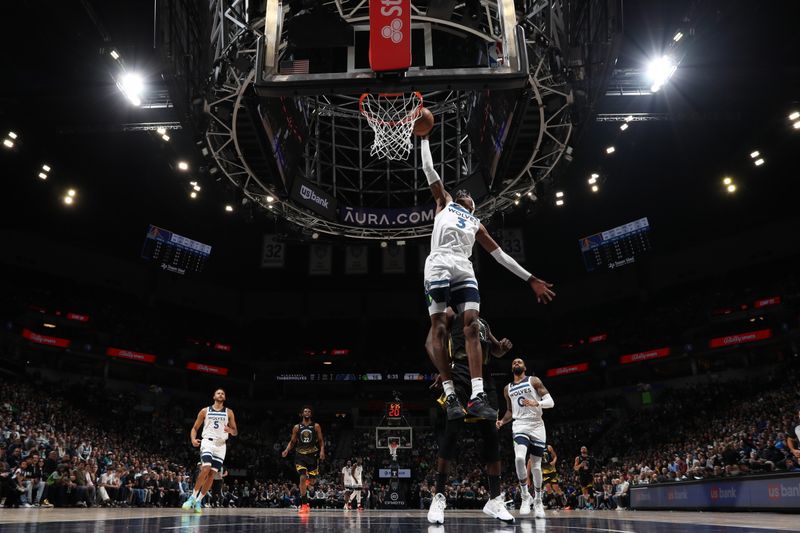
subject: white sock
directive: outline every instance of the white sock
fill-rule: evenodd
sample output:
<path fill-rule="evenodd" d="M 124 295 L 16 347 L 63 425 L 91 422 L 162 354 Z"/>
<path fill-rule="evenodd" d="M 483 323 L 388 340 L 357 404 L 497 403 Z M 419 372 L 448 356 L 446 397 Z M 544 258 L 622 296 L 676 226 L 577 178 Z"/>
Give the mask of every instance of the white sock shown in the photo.
<path fill-rule="evenodd" d="M 446 397 L 450 395 L 455 393 L 453 381 L 451 380 L 447 380 L 442 382 L 442 384 L 444 391 Z"/>
<path fill-rule="evenodd" d="M 471 385 L 472 391 L 470 399 L 474 399 L 480 394 L 484 392 L 483 383 L 483 378 L 471 378 Z"/>
<path fill-rule="evenodd" d="M 527 480 L 525 481 L 520 481 L 520 488 L 522 497 L 525 498 L 529 496 L 528 488 L 527 484 Z"/>
<path fill-rule="evenodd" d="M 197 499 L 199 492 L 198 490 L 195 490 L 192 492 L 191 499 Z"/>

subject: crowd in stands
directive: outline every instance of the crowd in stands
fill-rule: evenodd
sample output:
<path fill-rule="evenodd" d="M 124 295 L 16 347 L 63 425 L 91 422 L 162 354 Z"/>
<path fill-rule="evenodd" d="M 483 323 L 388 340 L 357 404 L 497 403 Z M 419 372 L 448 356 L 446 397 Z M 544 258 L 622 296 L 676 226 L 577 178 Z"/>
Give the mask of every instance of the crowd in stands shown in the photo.
<path fill-rule="evenodd" d="M 800 471 L 798 454 L 790 449 L 798 414 L 798 371 L 785 370 L 764 379 L 709 383 L 685 388 L 666 388 L 658 393 L 653 404 L 640 409 L 608 409 L 609 402 L 592 402 L 575 409 L 581 398 L 559 400 L 568 416 L 558 415 L 548 425 L 548 439 L 558 454 L 559 487 L 548 486 L 545 501 L 552 508 L 607 509 L 627 506 L 629 488 L 641 484 L 664 483 L 774 472 Z M 135 394 L 110 393 L 97 386 L 48 384 L 4 379 L 0 384 L 0 500 L 6 506 L 179 506 L 191 491 L 197 454 L 187 443 L 185 419 L 195 413 L 179 405 L 155 411 L 137 410 Z M 295 506 L 300 492 L 290 462 L 279 457 L 292 428 L 287 424 L 274 426 L 267 420 L 259 425 L 241 410 L 240 420 L 250 422 L 251 436 L 234 443 L 231 464 L 248 466 L 249 479 L 229 477 L 219 481 L 208 504 L 230 506 L 281 507 Z M 382 507 L 391 490 L 388 481 L 377 477 L 378 468 L 389 466 L 390 457 L 386 449 L 376 449 L 373 429 L 338 427 L 330 423 L 325 432 L 329 459 L 322 464 L 321 475 L 309 494 L 314 507 L 341 508 L 347 495 L 340 474 L 345 459 L 362 457 L 365 467 L 364 507 Z M 453 466 L 447 496 L 451 508 L 478 508 L 489 498 L 486 477 L 480 461 L 478 438 L 467 431 L 461 439 L 461 456 Z M 415 474 L 407 491 L 412 506 L 425 508 L 429 504 L 435 477 L 437 430 L 430 428 L 417 428 L 412 450 L 400 450 L 399 462 Z M 518 481 L 509 460 L 504 462 L 502 485 L 508 499 L 519 500 Z M 592 459 L 588 483 L 575 469 L 575 459 L 582 445 L 589 445 Z M 336 454 L 337 435 L 350 432 L 347 454 Z M 501 433 L 501 458 L 512 457 L 510 434 Z"/>

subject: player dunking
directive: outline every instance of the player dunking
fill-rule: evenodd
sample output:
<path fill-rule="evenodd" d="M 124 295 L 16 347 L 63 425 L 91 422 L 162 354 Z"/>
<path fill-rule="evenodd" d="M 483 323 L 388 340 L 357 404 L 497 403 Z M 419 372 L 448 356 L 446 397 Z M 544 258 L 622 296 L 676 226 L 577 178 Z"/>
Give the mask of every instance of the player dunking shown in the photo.
<path fill-rule="evenodd" d="M 220 388 L 214 392 L 214 402 L 212 406 L 201 409 L 190 432 L 190 439 L 193 446 L 200 448 L 201 466 L 195 485 L 193 493 L 181 507 L 185 510 L 193 510 L 197 513 L 202 513 L 202 501 L 214 482 L 214 473 L 221 469 L 226 455 L 226 442 L 229 435 L 237 436 L 238 432 L 233 411 L 224 406 L 226 395 L 224 390 Z M 197 431 L 203 427 L 201 438 L 197 439 Z"/>
<path fill-rule="evenodd" d="M 324 441 L 320 425 L 312 421 L 312 410 L 310 406 L 304 406 L 302 413 L 302 421 L 293 427 L 291 438 L 286 448 L 282 453 L 282 457 L 286 458 L 291 450 L 295 448 L 295 469 L 300 474 L 299 487 L 301 500 L 298 512 L 303 513 L 311 512 L 307 496 L 308 487 L 313 486 L 319 471 L 319 460 L 325 460 L 325 450 Z"/>
<path fill-rule="evenodd" d="M 431 321 L 433 360 L 441 377 L 447 400 L 446 406 L 448 419 L 463 418 L 465 412 L 454 390 L 446 347 L 447 331 L 445 309 L 449 304 L 459 314 L 463 313 L 465 342 L 471 380 L 471 392 L 466 411 L 469 415 L 489 420 L 496 420 L 498 412 L 489 405 L 483 386 L 481 349 L 478 334 L 478 322 L 480 303 L 478 284 L 469 259 L 476 240 L 497 262 L 528 283 L 541 303 L 548 303 L 555 295 L 550 289 L 552 285 L 535 277 L 504 252 L 474 215 L 475 203 L 466 189 L 457 191 L 454 199 L 444 188 L 443 184 L 434 168 L 428 140 L 426 136 L 421 141 L 422 166 L 436 203 L 436 212 L 431 239 L 431 251 L 425 263 L 424 283 Z"/>
<path fill-rule="evenodd" d="M 542 457 L 546 448 L 546 433 L 541 410 L 554 407 L 554 400 L 537 376 L 526 377 L 526 368 L 523 359 L 517 358 L 512 361 L 512 370 L 515 380 L 504 388 L 507 410 L 502 419 L 497 421 L 498 429 L 513 418 L 512 427 L 516 469 L 522 496 L 520 515 L 529 514 L 533 502 L 535 518 L 544 518 L 544 508 L 542 502 Z M 531 471 L 533 480 L 534 498 L 532 499 L 528 490 L 527 471 L 527 455 L 530 450 L 531 457 Z"/>

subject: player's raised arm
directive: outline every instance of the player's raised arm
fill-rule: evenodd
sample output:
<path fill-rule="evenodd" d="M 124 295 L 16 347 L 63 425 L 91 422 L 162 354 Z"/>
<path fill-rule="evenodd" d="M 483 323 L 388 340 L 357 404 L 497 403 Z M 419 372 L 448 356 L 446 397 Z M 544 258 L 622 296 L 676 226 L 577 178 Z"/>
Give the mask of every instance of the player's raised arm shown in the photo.
<path fill-rule="evenodd" d="M 486 327 L 488 339 L 491 343 L 491 347 L 490 351 L 491 355 L 497 358 L 501 358 L 509 351 L 513 348 L 513 343 L 509 339 L 505 338 L 498 340 L 493 334 L 487 323 Z"/>
<path fill-rule="evenodd" d="M 497 242 L 490 235 L 482 223 L 476 235 L 477 241 L 494 259 L 508 270 L 528 283 L 537 296 L 537 302 L 545 304 L 549 303 L 556 294 L 550 289 L 553 285 L 545 281 L 538 278 L 526 270 L 515 260 L 501 249 Z"/>
<path fill-rule="evenodd" d="M 437 213 L 446 207 L 446 205 L 452 201 L 451 195 L 445 190 L 442 182 L 437 172 L 435 171 L 429 145 L 429 139 L 427 137 L 420 139 L 420 145 L 422 161 L 422 167 L 427 179 L 437 206 L 436 211 Z"/>

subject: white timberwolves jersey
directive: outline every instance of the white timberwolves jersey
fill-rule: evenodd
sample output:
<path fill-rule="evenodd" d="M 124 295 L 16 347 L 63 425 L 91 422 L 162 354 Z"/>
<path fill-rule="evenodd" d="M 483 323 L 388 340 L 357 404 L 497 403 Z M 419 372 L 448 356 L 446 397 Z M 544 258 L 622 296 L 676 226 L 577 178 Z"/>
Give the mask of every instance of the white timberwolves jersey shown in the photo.
<path fill-rule="evenodd" d="M 538 424 L 543 423 L 542 418 L 542 408 L 522 405 L 522 399 L 541 401 L 541 398 L 531 384 L 531 378 L 529 377 L 517 384 L 510 383 L 508 387 L 508 392 L 512 408 L 512 416 L 514 421 L 524 421 L 529 423 Z"/>
<path fill-rule="evenodd" d="M 431 239 L 431 253 L 442 251 L 449 252 L 468 258 L 471 256 L 476 234 L 481 225 L 479 219 L 468 212 L 466 208 L 452 201 L 441 211 L 436 215 Z"/>
<path fill-rule="evenodd" d="M 228 411 L 226 407 L 219 411 L 214 410 L 213 407 L 208 407 L 206 412 L 204 428 L 202 434 L 202 439 L 212 439 L 216 441 L 222 440 L 223 441 L 227 440 L 228 434 L 224 430 L 228 423 Z"/>

